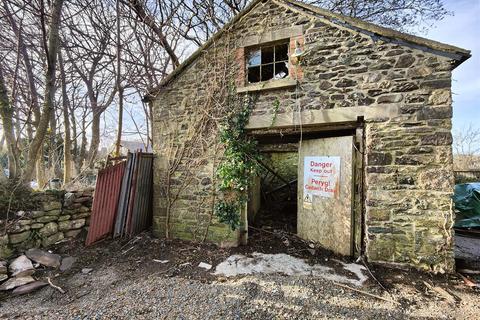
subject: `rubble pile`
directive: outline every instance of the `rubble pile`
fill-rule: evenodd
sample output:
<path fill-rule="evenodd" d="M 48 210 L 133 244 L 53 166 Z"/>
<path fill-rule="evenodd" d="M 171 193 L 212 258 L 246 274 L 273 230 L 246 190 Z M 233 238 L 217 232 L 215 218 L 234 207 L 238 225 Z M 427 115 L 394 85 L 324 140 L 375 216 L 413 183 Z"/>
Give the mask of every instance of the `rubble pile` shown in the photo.
<path fill-rule="evenodd" d="M 85 189 L 87 190 L 73 192 L 55 191 L 46 191 L 35 195 L 38 205 L 37 210 L 31 211 L 18 211 L 13 218 L 6 221 L 0 221 L 1 230 L 0 237 L 0 259 L 7 258 L 16 252 L 32 248 L 47 247 L 64 239 L 77 237 L 84 229 L 88 228 L 91 211 L 93 196 L 93 189 Z"/>
<path fill-rule="evenodd" d="M 66 271 L 72 267 L 76 259 L 72 257 L 66 257 L 62 259 L 60 255 L 34 248 L 25 251 L 25 253 L 15 258 L 8 263 L 5 261 L 0 261 L 0 291 L 10 291 L 14 295 L 19 295 L 28 293 L 41 288 L 50 284 L 50 279 L 44 275 L 38 275 L 39 271 L 54 271 L 58 269 L 62 272 Z"/>

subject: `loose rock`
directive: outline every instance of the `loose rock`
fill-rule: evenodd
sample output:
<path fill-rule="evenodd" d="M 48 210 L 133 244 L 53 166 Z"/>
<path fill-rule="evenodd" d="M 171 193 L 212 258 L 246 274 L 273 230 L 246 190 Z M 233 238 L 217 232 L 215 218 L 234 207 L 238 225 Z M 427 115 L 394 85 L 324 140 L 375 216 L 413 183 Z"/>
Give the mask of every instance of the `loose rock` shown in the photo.
<path fill-rule="evenodd" d="M 212 267 L 212 265 L 207 263 L 201 262 L 200 262 L 198 266 L 198 267 L 202 268 L 206 270 L 210 270 Z"/>
<path fill-rule="evenodd" d="M 20 295 L 29 293 L 45 286 L 48 285 L 48 284 L 42 281 L 35 281 L 18 287 L 13 290 L 12 293 L 14 295 Z"/>
<path fill-rule="evenodd" d="M 69 270 L 72 267 L 76 260 L 76 258 L 72 257 L 65 257 L 64 259 L 63 257 L 60 267 L 60 271 L 64 272 L 65 271 Z"/>
<path fill-rule="evenodd" d="M 88 274 L 94 269 L 90 268 L 83 268 L 82 271 L 83 274 Z"/>
<path fill-rule="evenodd" d="M 22 286 L 35 281 L 35 279 L 30 276 L 26 276 L 22 277 L 17 277 L 11 278 L 5 282 L 1 285 L 0 286 L 0 291 L 4 291 L 14 289 L 14 288 Z"/>
<path fill-rule="evenodd" d="M 44 266 L 58 268 L 61 264 L 61 256 L 57 254 L 53 254 L 39 249 L 28 249 L 25 254 L 28 258 Z"/>
<path fill-rule="evenodd" d="M 30 259 L 28 259 L 26 255 L 22 255 L 12 261 L 9 266 L 9 270 L 11 273 L 13 278 L 14 277 L 23 277 L 32 275 L 35 271 L 35 270 L 32 263 Z"/>

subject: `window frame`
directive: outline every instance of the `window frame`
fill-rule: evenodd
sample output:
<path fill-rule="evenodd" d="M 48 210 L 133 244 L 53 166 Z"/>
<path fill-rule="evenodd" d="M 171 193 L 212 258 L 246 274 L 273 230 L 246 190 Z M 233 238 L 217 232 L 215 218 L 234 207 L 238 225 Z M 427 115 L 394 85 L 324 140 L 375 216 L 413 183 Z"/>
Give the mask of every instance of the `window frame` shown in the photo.
<path fill-rule="evenodd" d="M 245 62 L 245 85 L 248 86 L 264 83 L 290 79 L 290 67 L 291 63 L 290 58 L 290 39 L 277 40 L 279 41 L 263 43 L 251 46 L 245 48 L 245 54 L 244 58 Z M 275 79 L 276 64 L 280 63 L 285 63 L 287 68 L 287 74 L 284 78 Z M 273 58 L 272 62 L 262 63 L 262 48 L 273 48 Z M 276 60 L 276 48 L 283 45 L 287 46 L 287 60 Z M 260 53 L 260 62 L 258 65 L 254 65 L 250 66 L 248 59 L 250 53 L 256 51 L 257 49 Z M 267 80 L 262 80 L 262 66 L 273 66 L 273 77 Z M 251 68 L 255 68 L 259 66 L 259 77 L 260 81 L 253 82 L 249 82 L 249 72 Z"/>

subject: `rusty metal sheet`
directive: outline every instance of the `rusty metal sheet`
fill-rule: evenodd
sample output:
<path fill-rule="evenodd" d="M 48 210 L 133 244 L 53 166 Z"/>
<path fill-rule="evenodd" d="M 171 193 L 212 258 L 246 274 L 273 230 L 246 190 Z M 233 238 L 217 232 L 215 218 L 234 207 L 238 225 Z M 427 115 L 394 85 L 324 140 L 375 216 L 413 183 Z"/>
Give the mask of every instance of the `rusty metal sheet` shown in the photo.
<path fill-rule="evenodd" d="M 117 211 L 118 201 L 120 193 L 121 182 L 125 171 L 126 162 L 122 162 L 102 170 L 98 172 L 92 208 L 92 213 L 86 243 L 87 246 L 107 236 L 112 233 L 115 217 Z"/>

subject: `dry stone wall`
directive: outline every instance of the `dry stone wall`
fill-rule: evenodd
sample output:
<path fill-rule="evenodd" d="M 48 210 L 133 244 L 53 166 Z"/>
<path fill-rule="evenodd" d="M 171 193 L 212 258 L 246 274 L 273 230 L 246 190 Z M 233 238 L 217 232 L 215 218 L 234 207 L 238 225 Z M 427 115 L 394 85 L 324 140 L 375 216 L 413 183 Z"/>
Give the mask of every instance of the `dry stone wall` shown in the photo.
<path fill-rule="evenodd" d="M 18 251 L 23 251 L 30 248 L 47 247 L 65 238 L 76 238 L 83 230 L 88 228 L 90 218 L 93 195 L 93 189 L 73 192 L 55 191 L 47 191 L 40 193 L 34 193 L 32 196 L 38 205 L 37 209 L 32 211 L 23 211 L 17 212 L 13 218 L 6 221 L 1 221 L 0 238 L 0 259 L 6 258 Z"/>
<path fill-rule="evenodd" d="M 169 149 L 162 142 L 172 131 L 162 123 L 166 121 L 177 123 L 179 130 L 174 133 L 180 135 L 188 130 L 188 125 L 182 126 L 183 118 L 171 117 L 172 113 L 178 115 L 179 110 L 200 110 L 207 96 L 209 80 L 225 71 L 214 66 L 217 53 L 230 47 L 234 79 L 224 83 L 238 83 L 238 74 L 243 75 L 241 50 L 234 51 L 245 38 L 302 25 L 304 30 L 300 41 L 306 54 L 293 74 L 299 75 L 297 87 L 255 92 L 254 116 L 271 115 L 273 129 L 275 117 L 279 114 L 302 110 L 337 110 L 373 108 L 380 111 L 376 117 L 364 120 L 365 150 L 364 154 L 365 230 L 366 255 L 372 261 L 414 265 L 422 269 L 441 272 L 453 270 L 454 266 L 451 229 L 453 221 L 450 197 L 454 184 L 453 178 L 451 122 L 451 72 L 453 65 L 449 57 L 424 49 L 340 26 L 336 27 L 321 20 L 269 2 L 262 2 L 239 21 L 175 79 L 161 91 L 154 101 L 154 149 L 157 154 L 155 169 L 154 229 L 162 236 L 165 228 L 165 201 L 160 187 L 164 183 L 165 159 Z M 194 238 L 194 231 L 208 222 L 214 189 L 212 171 L 215 156 L 208 150 L 203 164 L 190 176 L 191 186 L 181 191 L 181 200 L 172 212 L 174 236 L 190 239 Z M 215 223 L 216 231 L 211 233 L 210 241 L 218 241 L 218 235 L 224 235 L 233 241 L 236 235 L 228 233 L 227 227 Z M 210 139 L 215 140 L 217 132 L 212 131 Z M 189 170 L 181 165 L 180 170 Z"/>

